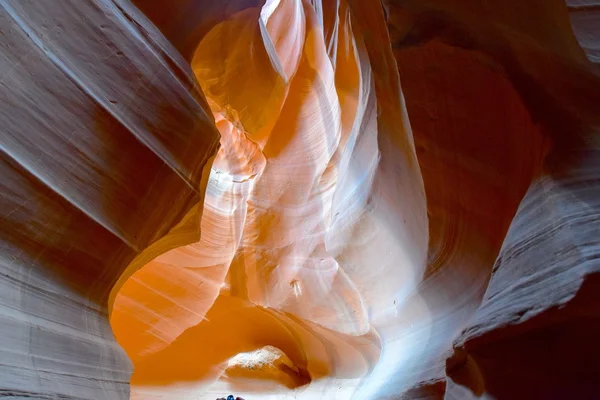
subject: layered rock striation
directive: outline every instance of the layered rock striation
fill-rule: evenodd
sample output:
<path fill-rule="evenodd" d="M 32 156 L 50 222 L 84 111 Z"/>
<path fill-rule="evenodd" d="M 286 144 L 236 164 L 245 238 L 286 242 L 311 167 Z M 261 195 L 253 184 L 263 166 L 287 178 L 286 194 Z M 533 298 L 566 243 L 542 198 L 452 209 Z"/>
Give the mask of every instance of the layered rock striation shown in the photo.
<path fill-rule="evenodd" d="M 0 3 L 1 81 L 1 200 L 0 333 L 0 396 L 11 398 L 127 399 L 132 363 L 115 340 L 108 319 L 109 294 L 126 271 L 126 267 L 139 252 L 169 232 L 193 207 L 200 214 L 210 162 L 220 138 L 208 108 L 186 61 L 145 17 L 128 2 L 85 1 L 35 2 L 9 1 Z M 198 229 L 191 229 L 190 237 L 198 236 Z"/>
<path fill-rule="evenodd" d="M 381 2 L 284 0 L 60 1 L 55 3 L 16 1 L 0 2 L 2 184 L 0 294 L 0 397 L 99 399 L 219 398 L 231 393 L 244 398 L 430 399 L 592 399 L 600 393 L 597 337 L 600 332 L 599 272 L 600 208 L 599 168 L 600 82 L 596 65 L 596 4 L 592 1 L 557 1 L 385 0 Z"/>

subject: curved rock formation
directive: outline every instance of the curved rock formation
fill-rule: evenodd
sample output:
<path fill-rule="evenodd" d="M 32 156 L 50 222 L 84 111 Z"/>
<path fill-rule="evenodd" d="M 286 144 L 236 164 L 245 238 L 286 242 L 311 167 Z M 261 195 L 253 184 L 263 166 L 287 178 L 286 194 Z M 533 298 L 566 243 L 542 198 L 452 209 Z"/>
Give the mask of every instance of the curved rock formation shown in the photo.
<path fill-rule="evenodd" d="M 114 340 L 107 312 L 109 293 L 135 255 L 168 232 L 194 205 L 200 213 L 205 184 L 203 176 L 220 138 L 188 65 L 138 10 L 125 2 L 59 2 L 48 8 L 46 3 L 13 1 L 0 4 L 2 128 L 2 226 L 0 330 L 4 341 L 0 349 L 0 395 L 16 398 L 125 398 L 129 392 L 130 361 Z"/>
<path fill-rule="evenodd" d="M 484 282 L 492 271 L 481 305 L 478 296 L 462 296 L 461 311 L 478 308 L 464 320 L 441 313 L 439 318 L 462 332 L 455 341 L 455 351 L 445 364 L 449 380 L 427 360 L 414 366 L 422 375 L 405 385 L 411 396 L 434 392 L 449 399 L 463 399 L 481 396 L 493 398 L 593 398 L 599 390 L 590 374 L 598 371 L 597 348 L 589 339 L 598 332 L 597 296 L 591 295 L 597 283 L 597 220 L 598 210 L 597 153 L 599 81 L 571 33 L 564 4 L 559 1 L 519 6 L 510 2 L 478 4 L 474 2 L 391 1 L 388 5 L 392 35 L 406 94 L 417 146 L 422 137 L 429 143 L 429 135 L 445 133 L 443 127 L 459 126 L 461 142 L 452 143 L 460 154 L 459 165 L 466 165 L 464 152 L 469 150 L 485 164 L 477 172 L 498 170 L 500 181 L 489 176 L 478 181 L 487 186 L 485 191 L 472 197 L 473 204 L 463 200 L 457 208 L 447 201 L 438 210 L 445 222 L 460 209 L 472 215 L 492 211 L 496 224 L 479 216 L 469 232 L 477 238 L 495 238 L 490 257 L 475 259 L 471 247 L 463 253 L 474 267 L 467 273 L 459 245 L 469 243 L 461 238 L 467 217 L 458 218 L 458 231 L 443 230 L 441 236 L 431 234 L 429 265 L 463 283 L 461 290 L 467 290 L 467 278 Z M 424 66 L 433 58 L 437 67 L 427 72 L 428 82 L 442 80 L 434 94 L 444 93 L 437 107 L 420 91 L 411 93 L 411 81 L 405 75 L 419 69 L 421 57 Z M 424 176 L 430 212 L 439 191 L 446 186 L 433 178 L 428 182 L 426 166 L 431 154 L 426 144 L 418 154 Z M 439 116 L 438 109 L 447 110 L 449 120 L 439 127 L 416 119 L 421 114 Z M 460 108 L 474 101 L 470 108 L 485 111 L 462 122 Z M 504 178 L 510 187 L 488 199 Z M 466 181 L 460 167 L 449 169 L 460 182 Z M 488 146 L 474 147 L 483 134 L 489 134 Z M 506 238 L 506 224 L 516 211 Z M 486 74 L 485 83 L 475 84 L 481 74 Z M 430 233 L 438 225 L 430 216 Z M 456 94 L 442 92 L 453 84 Z M 440 296 L 436 293 L 428 297 L 440 303 Z M 478 186 L 469 183 L 467 196 Z M 529 186 L 517 210 L 515 205 Z M 435 241 L 445 250 L 441 257 Z M 434 149 L 444 148 L 439 138 Z M 511 118 L 524 118 L 510 126 Z M 456 251 L 446 251 L 447 246 L 457 246 Z M 437 288 L 452 287 L 438 282 Z M 502 120 L 493 122 L 497 112 Z M 498 203 L 504 196 L 509 202 Z M 426 135 L 419 135 L 421 125 Z"/>
<path fill-rule="evenodd" d="M 569 9 L 570 19 L 572 23 L 575 34 L 581 46 L 585 51 L 589 59 L 596 64 L 600 62 L 600 25 L 598 22 L 600 18 L 600 2 L 597 0 L 568 0 L 567 5 Z"/>
<path fill-rule="evenodd" d="M 399 93 L 399 87 L 390 47 L 381 49 L 373 38 L 360 35 L 367 28 L 387 42 L 382 10 L 353 28 L 351 5 L 343 3 L 332 9 L 322 9 L 300 2 L 268 2 L 263 8 L 247 8 L 213 27 L 199 43 L 192 66 L 215 115 L 222 143 L 209 180 L 199 242 L 164 253 L 135 273 L 116 294 L 112 322 L 117 338 L 133 360 L 135 370 L 132 380 L 132 397 L 147 398 L 163 394 L 165 386 L 190 384 L 184 389 L 206 394 L 226 382 L 239 391 L 249 389 L 220 376 L 235 353 L 253 351 L 263 345 L 278 345 L 304 377 L 350 379 L 354 388 L 379 359 L 380 339 L 374 332 L 395 329 L 389 324 L 394 305 L 420 281 L 426 248 L 425 205 L 421 180 Z M 228 320 L 237 333 L 229 341 L 221 332 Z M 256 332 L 242 324 L 249 312 L 260 328 Z M 210 355 L 195 343 L 221 343 Z M 375 282 L 381 274 L 389 274 L 386 282 L 375 287 L 368 282 Z M 370 59 L 388 59 L 388 65 L 374 65 Z M 238 315 L 234 320 L 225 313 L 235 311 Z M 388 74 L 388 83 L 376 78 Z M 304 396 L 315 396 L 312 388 Z M 393 351 L 383 357 L 394 358 Z M 361 266 L 371 262 L 369 270 Z"/>
<path fill-rule="evenodd" d="M 600 211 L 599 169 L 600 79 L 596 71 L 595 1 L 563 1 L 387 0 L 372 3 L 360 0 L 137 0 L 34 2 L 13 0 L 0 3 L 2 187 L 0 293 L 0 397 L 103 399 L 216 399 L 231 393 L 244 398 L 430 399 L 593 399 L 599 393 L 600 351 L 595 339 L 600 332 Z"/>

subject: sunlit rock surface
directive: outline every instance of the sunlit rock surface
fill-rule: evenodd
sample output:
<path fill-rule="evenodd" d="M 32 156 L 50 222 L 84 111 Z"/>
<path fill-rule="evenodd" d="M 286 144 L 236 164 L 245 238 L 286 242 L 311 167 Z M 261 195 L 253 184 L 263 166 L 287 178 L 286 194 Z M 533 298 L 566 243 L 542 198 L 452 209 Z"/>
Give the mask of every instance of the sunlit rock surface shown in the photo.
<path fill-rule="evenodd" d="M 379 361 L 389 363 L 401 356 L 396 348 L 382 355 L 382 336 L 393 333 L 397 306 L 419 282 L 425 266 L 427 236 L 424 192 L 390 46 L 379 46 L 388 41 L 382 8 L 361 9 L 365 5 L 341 3 L 324 9 L 298 0 L 245 9 L 213 27 L 199 43 L 191 64 L 213 112 L 221 137 L 221 148 L 214 161 L 204 203 L 200 241 L 162 254 L 133 274 L 116 295 L 112 318 L 115 335 L 133 361 L 132 397 L 146 398 L 162 396 L 170 386 L 208 399 L 225 389 L 238 392 L 251 389 L 224 371 L 238 352 L 254 351 L 265 345 L 274 345 L 286 354 L 304 379 L 296 380 L 297 396 L 306 398 L 341 391 L 338 384 L 331 387 L 304 385 L 307 380 L 345 380 L 344 397 L 352 393 Z M 288 378 L 275 385 L 253 385 L 253 390 L 274 396 L 291 385 Z M 353 12 L 361 12 L 369 18 L 353 23 Z M 197 343 L 214 343 L 210 350 Z"/>
<path fill-rule="evenodd" d="M 600 391 L 600 351 L 596 338 L 600 333 L 600 208 L 599 167 L 600 81 L 597 72 L 597 4 L 592 0 L 495 1 L 455 0 L 222 0 L 109 0 L 43 2 L 11 0 L 0 3 L 2 191 L 2 262 L 0 280 L 0 398 L 155 399 L 216 399 L 232 394 L 248 399 L 471 399 L 594 399 Z"/>

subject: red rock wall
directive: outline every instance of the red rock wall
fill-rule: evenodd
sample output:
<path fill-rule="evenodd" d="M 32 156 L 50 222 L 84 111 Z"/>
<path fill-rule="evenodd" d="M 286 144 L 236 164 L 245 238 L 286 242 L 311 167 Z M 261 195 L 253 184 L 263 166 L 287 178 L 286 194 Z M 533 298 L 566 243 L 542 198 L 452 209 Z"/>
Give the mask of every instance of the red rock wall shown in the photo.
<path fill-rule="evenodd" d="M 600 333 L 599 258 L 600 189 L 599 184 L 600 80 L 597 74 L 597 4 L 592 0 L 478 1 L 474 0 L 286 1 L 227 0 L 75 1 L 56 2 L 10 1 L 0 3 L 0 137 L 2 146 L 0 304 L 0 398 L 217 398 L 232 390 L 249 399 L 258 397 L 396 399 L 400 398 L 593 399 L 600 393 L 597 337 Z"/>
<path fill-rule="evenodd" d="M 115 340 L 108 319 L 108 294 L 134 256 L 174 226 L 193 205 L 202 202 L 205 184 L 201 181 L 204 168 L 217 148 L 218 134 L 189 68 L 177 52 L 138 11 L 126 3 L 63 1 L 54 3 L 17 1 L 0 3 L 0 40 L 1 162 L 0 200 L 1 204 L 0 323 L 0 396 L 11 398 L 128 398 L 131 363 Z"/>
<path fill-rule="evenodd" d="M 496 78 L 488 75 L 479 87 L 483 94 L 477 104 L 470 104 L 469 123 L 460 124 L 464 140 L 452 142 L 458 154 L 472 147 L 482 132 L 471 128 L 478 119 L 492 123 L 494 112 L 515 116 L 520 114 L 499 104 L 498 80 L 506 81 L 515 97 L 510 104 L 522 103 L 523 121 L 495 136 L 515 145 L 513 149 L 495 145 L 492 137 L 476 153 L 491 167 L 496 156 L 517 168 L 503 167 L 499 169 L 519 198 L 527 184 L 531 182 L 505 237 L 506 227 L 517 202 L 497 203 L 502 195 L 470 205 L 470 216 L 490 210 L 497 219 L 504 209 L 509 220 L 499 223 L 476 224 L 473 230 L 480 239 L 488 232 L 502 241 L 502 248 L 495 247 L 490 253 L 497 261 L 483 260 L 468 276 L 492 276 L 480 306 L 476 297 L 460 310 L 477 309 L 456 340 L 454 353 L 446 362 L 447 386 L 431 384 L 443 381 L 443 375 L 435 370 L 412 382 L 407 398 L 416 398 L 435 386 L 438 398 L 462 399 L 480 396 L 495 398 L 593 398 L 598 389 L 592 376 L 599 367 L 595 355 L 598 351 L 590 339 L 598 330 L 597 298 L 590 293 L 596 291 L 598 267 L 596 231 L 598 208 L 598 179 L 594 178 L 597 160 L 598 110 L 599 81 L 592 66 L 583 57 L 567 23 L 566 7 L 559 2 L 539 4 L 502 2 L 479 4 L 464 2 L 423 2 L 397 1 L 388 5 L 391 36 L 396 39 L 396 52 L 417 145 L 421 139 L 419 127 L 431 125 L 417 119 L 420 109 L 436 109 L 425 102 L 426 92 L 411 89 L 419 79 L 406 80 L 406 72 L 419 68 L 422 77 L 432 76 L 430 65 L 444 65 L 445 70 L 466 75 L 456 87 L 456 99 L 446 93 L 441 101 L 457 121 L 461 114 L 455 102 L 469 108 L 470 86 L 483 71 L 496 70 Z M 432 205 L 445 186 L 432 173 L 428 183 L 428 156 L 426 148 L 418 153 L 425 181 L 430 217 L 430 232 L 441 224 L 431 217 Z M 414 54 L 445 54 L 438 49 L 448 47 L 445 53 L 477 53 L 475 72 L 456 59 L 444 58 L 445 62 L 421 62 Z M 464 264 L 452 259 L 461 253 L 459 249 L 429 264 L 443 270 L 464 269 Z M 465 253 L 473 257 L 472 241 L 459 241 L 460 231 L 449 233 L 437 240 L 443 243 L 457 241 L 471 247 Z M 591 35 L 584 36 L 573 19 L 576 34 L 592 61 Z M 435 254 L 437 234 L 430 234 L 430 254 Z M 446 220 L 452 209 L 447 201 L 441 209 Z M 437 85 L 434 93 L 441 93 L 447 85 Z M 484 199 L 490 188 L 474 197 Z M 486 179 L 477 182 L 488 184 L 495 181 Z M 466 181 L 464 175 L 458 175 L 459 182 Z M 469 192 L 478 185 L 470 184 Z"/>

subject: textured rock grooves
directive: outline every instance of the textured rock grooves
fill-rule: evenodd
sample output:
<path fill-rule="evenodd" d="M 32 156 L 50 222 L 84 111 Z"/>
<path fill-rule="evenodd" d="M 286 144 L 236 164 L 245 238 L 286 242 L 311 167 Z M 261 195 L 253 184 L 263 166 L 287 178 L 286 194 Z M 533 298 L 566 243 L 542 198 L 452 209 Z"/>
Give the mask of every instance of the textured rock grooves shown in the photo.
<path fill-rule="evenodd" d="M 600 256 L 600 80 L 597 75 L 599 14 L 597 0 L 478 1 L 474 0 L 155 0 L 25 1 L 0 1 L 1 262 L 0 266 L 0 397 L 52 399 L 214 399 L 231 392 L 246 398 L 347 399 L 595 399 L 600 391 Z"/>
<path fill-rule="evenodd" d="M 600 0 L 567 0 L 567 4 L 569 9 L 570 18 L 573 26 L 574 32 L 581 46 L 585 51 L 589 59 L 596 64 L 600 63 L 600 24 L 597 23 L 600 18 Z"/>
<path fill-rule="evenodd" d="M 49 5 L 44 2 L 5 1 L 0 4 L 1 131 L 2 135 L 1 196 L 0 332 L 3 340 L 0 349 L 0 396 L 11 398 L 126 398 L 129 391 L 130 361 L 114 340 L 107 314 L 109 292 L 137 253 L 167 233 L 195 205 L 202 204 L 203 176 L 220 138 L 188 65 L 140 12 L 126 2 L 62 1 Z"/>
<path fill-rule="evenodd" d="M 387 3 L 392 40 L 403 83 L 428 200 L 430 236 L 428 269 L 450 276 L 458 291 L 453 292 L 462 302 L 451 306 L 467 315 L 462 319 L 440 311 L 438 319 L 460 334 L 446 338 L 454 341 L 454 354 L 448 358 L 441 350 L 437 352 L 445 362 L 447 378 L 426 358 L 412 365 L 414 371 L 422 371 L 422 376 L 406 383 L 411 387 L 410 396 L 453 399 L 483 398 L 522 399 L 547 398 L 595 398 L 600 388 L 591 376 L 599 371 L 598 346 L 591 338 L 599 333 L 598 288 L 598 221 L 600 204 L 598 170 L 599 81 L 571 33 L 565 5 L 561 1 L 529 2 L 525 5 L 516 2 L 394 1 Z M 443 162 L 446 146 L 443 138 L 456 127 L 457 140 L 451 143 L 449 158 L 457 165 L 446 169 L 452 180 L 428 174 L 428 166 Z M 468 182 L 474 162 L 482 163 L 475 171 L 480 174 L 472 184 Z M 465 296 L 477 281 L 485 291 Z M 473 248 L 490 250 L 488 254 L 473 252 Z M 427 297 L 441 303 L 439 294 Z M 434 287 L 451 287 L 438 281 Z M 452 205 L 452 198 L 459 199 L 458 207 Z M 476 217 L 475 224 L 468 225 L 469 218 Z"/>

